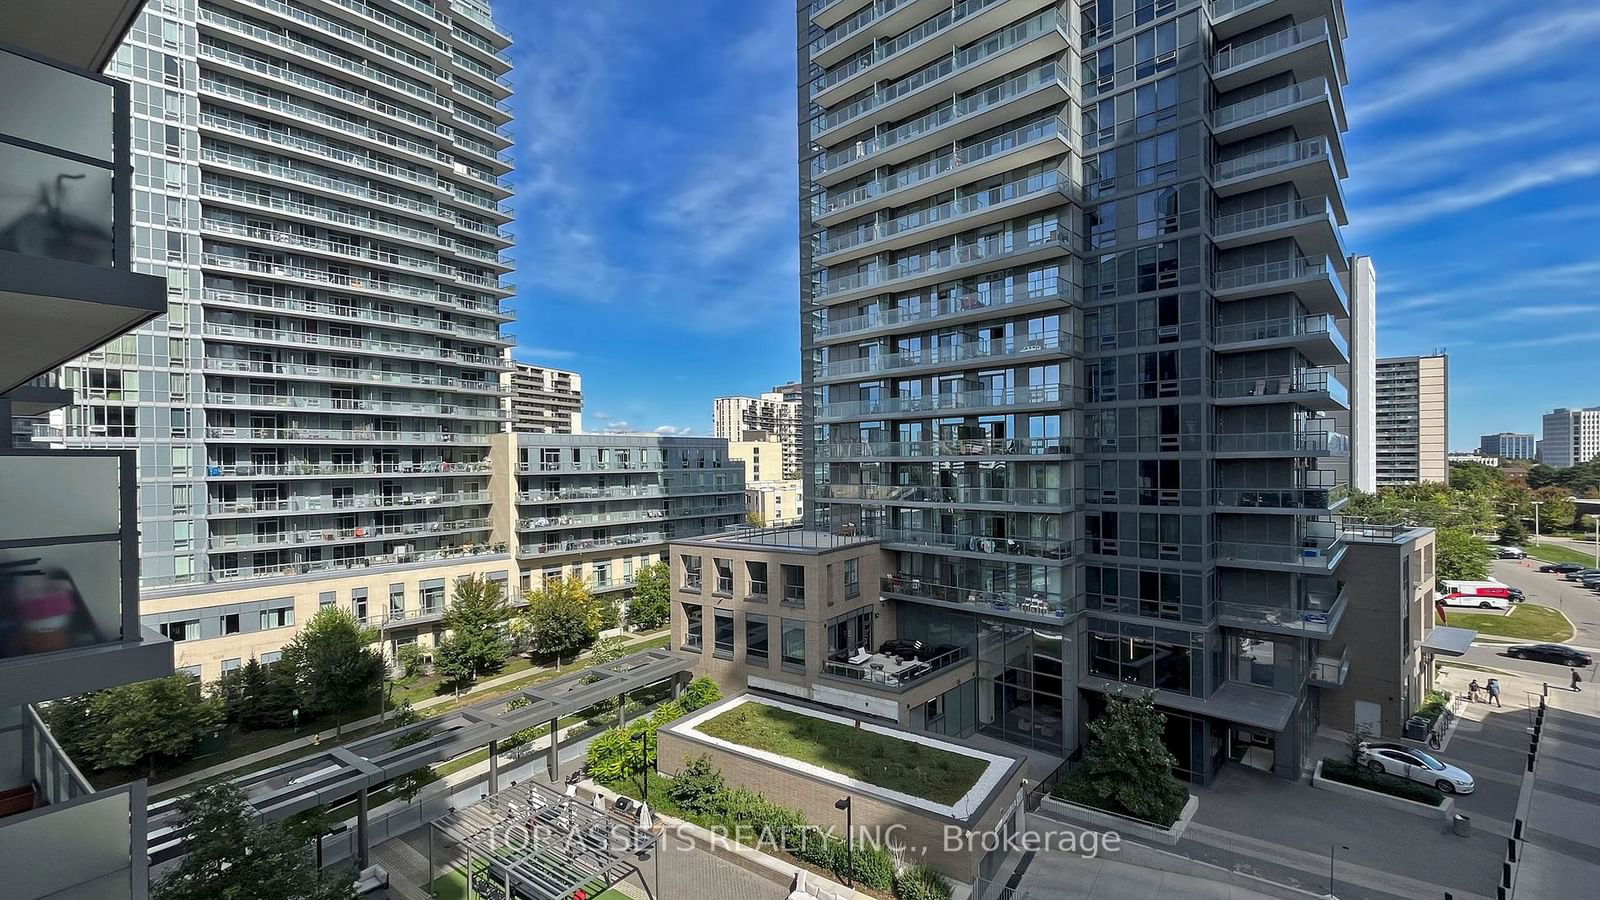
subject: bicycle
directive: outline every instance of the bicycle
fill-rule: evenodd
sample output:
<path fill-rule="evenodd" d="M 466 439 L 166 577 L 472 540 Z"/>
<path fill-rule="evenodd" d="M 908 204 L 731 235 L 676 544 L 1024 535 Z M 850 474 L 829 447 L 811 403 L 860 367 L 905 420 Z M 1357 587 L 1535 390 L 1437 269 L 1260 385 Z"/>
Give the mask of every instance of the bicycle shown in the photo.
<path fill-rule="evenodd" d="M 1443 735 L 1456 715 L 1450 709 L 1445 708 L 1427 738 L 1427 743 L 1431 750 L 1442 750 Z"/>

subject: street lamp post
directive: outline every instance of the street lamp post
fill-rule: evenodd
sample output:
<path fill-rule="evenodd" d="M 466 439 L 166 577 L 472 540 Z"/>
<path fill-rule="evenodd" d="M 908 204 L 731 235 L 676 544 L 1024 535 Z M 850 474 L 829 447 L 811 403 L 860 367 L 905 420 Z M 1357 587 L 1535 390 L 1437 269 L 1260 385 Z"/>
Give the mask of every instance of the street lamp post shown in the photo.
<path fill-rule="evenodd" d="M 1349 850 L 1349 846 L 1339 845 L 1330 845 L 1329 860 L 1329 888 L 1328 892 L 1330 897 L 1336 897 L 1335 886 L 1334 868 L 1335 862 L 1335 853 L 1337 849 Z"/>
<path fill-rule="evenodd" d="M 1532 501 L 1531 504 L 1534 508 L 1535 526 L 1535 544 L 1538 545 L 1540 538 L 1540 508 L 1545 501 Z"/>
<path fill-rule="evenodd" d="M 1600 515 L 1593 516 L 1595 523 L 1595 567 L 1600 569 Z"/>
<path fill-rule="evenodd" d="M 846 885 L 853 888 L 853 806 L 851 797 L 847 796 L 835 802 L 835 808 L 846 813 L 846 836 L 847 848 Z"/>

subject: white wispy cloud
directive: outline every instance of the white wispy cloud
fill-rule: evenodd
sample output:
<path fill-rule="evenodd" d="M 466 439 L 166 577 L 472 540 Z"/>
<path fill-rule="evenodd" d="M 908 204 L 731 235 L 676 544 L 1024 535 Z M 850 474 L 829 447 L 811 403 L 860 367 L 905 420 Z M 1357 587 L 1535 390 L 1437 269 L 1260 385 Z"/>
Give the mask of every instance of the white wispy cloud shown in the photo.
<path fill-rule="evenodd" d="M 1600 331 L 1589 330 L 1589 331 L 1572 332 L 1513 340 L 1507 344 L 1512 347 L 1526 348 L 1553 347 L 1574 344 L 1600 342 Z"/>
<path fill-rule="evenodd" d="M 1579 181 L 1600 175 L 1600 144 L 1580 150 L 1542 159 L 1526 159 L 1504 165 L 1494 171 L 1380 206 L 1363 209 L 1353 219 L 1353 225 L 1363 231 L 1379 231 L 1413 224 L 1495 203 L 1503 199 L 1543 187 Z"/>

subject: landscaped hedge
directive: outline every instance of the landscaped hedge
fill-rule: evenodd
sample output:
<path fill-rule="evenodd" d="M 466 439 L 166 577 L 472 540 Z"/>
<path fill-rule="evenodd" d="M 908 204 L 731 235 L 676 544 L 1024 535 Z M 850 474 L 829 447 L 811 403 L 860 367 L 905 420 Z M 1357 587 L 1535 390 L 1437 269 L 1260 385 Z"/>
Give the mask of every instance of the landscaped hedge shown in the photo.
<path fill-rule="evenodd" d="M 1444 796 L 1437 788 L 1385 773 L 1378 773 L 1344 760 L 1325 758 L 1322 765 L 1322 777 L 1341 783 L 1437 807 L 1443 804 Z"/>
<path fill-rule="evenodd" d="M 647 740 L 651 749 L 655 748 L 655 733 L 658 728 L 720 699 L 720 690 L 712 680 L 702 677 L 691 682 L 679 697 L 658 707 L 649 717 L 622 727 L 610 729 L 594 737 L 587 747 L 587 763 L 591 775 L 607 785 L 635 775 L 649 767 L 641 740 L 636 736 L 641 732 L 648 732 L 650 736 Z"/>
<path fill-rule="evenodd" d="M 1437 720 L 1448 706 L 1452 695 L 1446 691 L 1430 691 L 1426 693 L 1424 703 L 1416 710 L 1415 715 L 1428 720 L 1430 724 Z"/>

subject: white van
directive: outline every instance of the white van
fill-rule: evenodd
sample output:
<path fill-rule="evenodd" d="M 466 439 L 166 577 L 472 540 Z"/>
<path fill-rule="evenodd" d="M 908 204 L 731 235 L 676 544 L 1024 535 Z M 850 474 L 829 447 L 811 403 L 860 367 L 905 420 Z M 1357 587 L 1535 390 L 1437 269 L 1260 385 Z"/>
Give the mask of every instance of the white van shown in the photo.
<path fill-rule="evenodd" d="M 1510 610 L 1512 603 L 1510 599 L 1502 597 L 1465 593 L 1452 593 L 1443 594 L 1437 602 L 1441 605 L 1447 607 L 1489 609 L 1505 611 Z"/>

